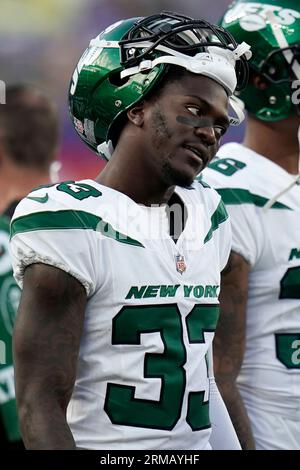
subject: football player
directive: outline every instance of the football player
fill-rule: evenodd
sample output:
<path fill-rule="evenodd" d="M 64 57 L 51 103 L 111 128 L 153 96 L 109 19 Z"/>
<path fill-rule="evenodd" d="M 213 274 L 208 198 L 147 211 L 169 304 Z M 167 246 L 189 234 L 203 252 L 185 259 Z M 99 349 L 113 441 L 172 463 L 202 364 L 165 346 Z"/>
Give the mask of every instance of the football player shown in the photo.
<path fill-rule="evenodd" d="M 248 44 L 239 45 L 221 27 L 170 12 L 144 18 L 132 18 L 117 22 L 93 39 L 75 69 L 70 88 L 70 108 L 72 121 L 80 137 L 90 148 L 103 153 L 103 143 L 113 151 L 108 163 L 96 180 L 70 181 L 34 191 L 18 205 L 13 221 L 11 234 L 15 276 L 23 289 L 14 338 L 17 395 L 22 432 L 27 449 L 182 449 L 241 448 L 213 379 L 211 345 L 218 317 L 218 300 L 220 272 L 226 264 L 231 244 L 230 229 L 223 203 L 215 191 L 193 180 L 215 155 L 219 141 L 229 125 L 227 107 L 236 86 L 241 87 L 247 78 Z M 173 206 L 177 207 L 176 224 L 172 214 Z"/>
<path fill-rule="evenodd" d="M 8 248 L 9 240 L 9 219 L 12 215 L 17 204 L 33 187 L 50 182 L 54 167 L 59 163 L 55 160 L 58 144 L 58 119 L 56 110 L 52 101 L 35 87 L 25 84 L 16 84 L 6 87 L 6 104 L 0 105 L 0 185 L 1 189 L 0 210 L 0 340 L 5 348 L 5 356 L 0 364 L 0 448 L 12 449 L 23 448 L 18 425 L 14 386 L 14 377 L 12 359 L 12 331 L 21 291 L 14 281 Z"/>
<path fill-rule="evenodd" d="M 299 114 L 300 60 L 300 6 L 297 0 L 257 1 L 238 0 L 229 7 L 222 20 L 223 27 L 233 34 L 237 41 L 245 41 L 251 45 L 253 54 L 250 63 L 250 78 L 248 86 L 239 94 L 248 112 L 248 119 L 243 144 L 233 143 L 225 144 L 218 153 L 218 157 L 204 173 L 204 179 L 218 190 L 231 216 L 233 235 L 233 243 L 229 269 L 223 277 L 222 286 L 223 309 L 215 340 L 216 366 L 216 376 L 227 406 L 243 447 L 253 449 L 253 439 L 249 423 L 249 416 L 256 449 L 300 449 L 300 443 L 300 218 L 299 153 L 298 132 L 300 121 Z"/>
<path fill-rule="evenodd" d="M 9 246 L 9 222 L 7 218 L 1 215 L 0 218 L 0 353 L 0 447 L 8 449 L 22 448 L 20 441 L 21 438 L 18 423 L 16 404 L 15 400 L 14 379 L 13 363 L 12 358 L 12 331 L 20 297 L 20 290 L 13 277 L 10 255 L 8 250 Z"/>

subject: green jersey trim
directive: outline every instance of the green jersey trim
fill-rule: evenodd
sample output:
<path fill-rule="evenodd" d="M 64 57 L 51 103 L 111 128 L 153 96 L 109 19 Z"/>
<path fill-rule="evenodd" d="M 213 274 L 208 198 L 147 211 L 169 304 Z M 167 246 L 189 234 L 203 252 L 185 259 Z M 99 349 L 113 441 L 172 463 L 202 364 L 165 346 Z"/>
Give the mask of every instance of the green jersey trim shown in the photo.
<path fill-rule="evenodd" d="M 200 185 L 201 183 L 202 187 L 207 188 L 211 188 L 211 186 L 205 182 L 202 178 L 202 174 L 198 175 L 195 179 L 195 181 L 197 181 Z"/>
<path fill-rule="evenodd" d="M 204 239 L 204 243 L 208 242 L 212 237 L 213 235 L 213 231 L 217 230 L 220 224 L 226 221 L 228 217 L 228 214 L 224 205 L 222 201 L 220 201 L 214 213 L 212 214 L 211 219 L 211 226 L 205 238 Z"/>
<path fill-rule="evenodd" d="M 268 198 L 252 193 L 249 190 L 237 188 L 220 188 L 216 189 L 225 204 L 232 205 L 247 204 L 253 204 L 262 208 L 269 200 Z M 283 209 L 292 210 L 291 208 L 279 202 L 275 202 L 271 207 L 273 209 Z"/>
<path fill-rule="evenodd" d="M 22 216 L 14 220 L 11 225 L 11 238 L 13 238 L 16 234 L 21 233 L 44 230 L 74 229 L 91 230 L 99 232 L 106 237 L 111 238 L 119 242 L 145 248 L 140 242 L 115 230 L 110 224 L 102 219 L 102 218 L 90 213 L 83 211 L 62 210 L 60 211 L 49 211 L 27 214 L 29 215 Z"/>

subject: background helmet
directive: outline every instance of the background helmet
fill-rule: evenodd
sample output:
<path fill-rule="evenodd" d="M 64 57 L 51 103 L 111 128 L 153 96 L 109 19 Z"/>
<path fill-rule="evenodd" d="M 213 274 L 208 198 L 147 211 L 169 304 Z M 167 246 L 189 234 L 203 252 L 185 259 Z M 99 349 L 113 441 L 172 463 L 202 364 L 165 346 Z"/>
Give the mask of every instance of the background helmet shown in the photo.
<path fill-rule="evenodd" d="M 98 146 L 104 142 L 114 142 L 128 109 L 140 101 L 159 84 L 171 64 L 181 66 L 192 72 L 208 76 L 219 82 L 231 96 L 236 88 L 240 89 L 246 83 L 248 67 L 246 61 L 250 49 L 248 45 L 238 45 L 228 32 L 203 20 L 197 20 L 174 13 L 164 12 L 144 18 L 133 18 L 119 21 L 108 27 L 95 38 L 91 40 L 90 44 L 81 57 L 73 74 L 69 92 L 69 102 L 71 118 L 77 132 L 87 145 L 97 151 Z"/>
<path fill-rule="evenodd" d="M 237 41 L 246 41 L 251 47 L 252 57 L 249 63 L 250 69 L 250 80 L 248 86 L 238 94 L 245 104 L 246 109 L 259 119 L 266 121 L 276 121 L 286 118 L 297 110 L 297 90 L 300 86 L 300 65 L 300 0 L 255 0 L 254 2 L 246 0 L 236 0 L 229 7 L 220 22 L 222 26 L 234 36 Z M 260 73 L 268 85 L 266 89 L 260 90 L 253 85 L 251 78 L 251 71 Z"/>

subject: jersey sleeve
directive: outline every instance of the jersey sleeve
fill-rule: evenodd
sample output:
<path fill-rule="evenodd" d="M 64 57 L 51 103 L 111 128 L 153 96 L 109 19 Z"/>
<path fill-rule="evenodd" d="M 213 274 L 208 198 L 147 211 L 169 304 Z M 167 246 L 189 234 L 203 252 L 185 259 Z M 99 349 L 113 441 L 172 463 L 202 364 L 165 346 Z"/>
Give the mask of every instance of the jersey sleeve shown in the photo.
<path fill-rule="evenodd" d="M 227 208 L 231 218 L 232 232 L 232 250 L 241 255 L 251 266 L 255 265 L 260 256 L 261 252 L 263 237 L 260 233 L 261 229 L 257 219 L 254 207 L 246 205 L 228 205 Z"/>
<path fill-rule="evenodd" d="M 232 423 L 224 402 L 219 391 L 214 378 L 209 378 L 210 386 L 209 402 L 210 406 L 210 418 L 212 429 L 210 440 L 211 445 L 213 450 L 241 450 L 241 446 Z"/>
<path fill-rule="evenodd" d="M 224 204 L 221 199 L 218 206 L 219 211 L 221 212 L 222 222 L 219 229 L 218 233 L 219 241 L 218 245 L 219 247 L 219 252 L 220 272 L 224 269 L 227 263 L 230 253 L 232 245 L 232 232 L 231 227 L 230 218 Z"/>
<path fill-rule="evenodd" d="M 224 402 L 219 391 L 214 377 L 213 356 L 213 347 L 211 344 L 206 355 L 208 368 L 209 388 L 209 412 L 212 430 L 210 438 L 210 443 L 213 450 L 242 450 L 232 423 Z"/>
<path fill-rule="evenodd" d="M 84 287 L 88 296 L 92 295 L 96 288 L 96 279 L 95 262 L 98 258 L 92 232 L 89 228 L 94 225 L 90 223 L 94 215 L 83 211 L 79 211 L 59 203 L 51 197 L 53 190 L 47 191 L 49 198 L 44 205 L 38 200 L 39 196 L 37 192 L 32 193 L 35 200 L 23 199 L 16 209 L 11 225 L 11 251 L 14 274 L 17 283 L 22 287 L 25 268 L 33 263 L 42 263 L 56 267 L 75 277 Z"/>
<path fill-rule="evenodd" d="M 232 250 L 239 254 L 253 267 L 260 256 L 263 247 L 264 237 L 257 212 L 257 208 L 252 194 L 244 180 L 240 180 L 237 175 L 226 175 L 219 172 L 218 169 L 208 168 L 203 172 L 203 179 L 211 185 L 219 194 L 225 204 L 230 217 L 232 233 Z"/>
<path fill-rule="evenodd" d="M 206 202 L 210 212 L 210 227 L 204 238 L 204 243 L 207 243 L 211 238 L 215 239 L 215 248 L 218 252 L 219 256 L 219 267 L 221 272 L 226 265 L 229 257 L 232 242 L 232 238 L 230 220 L 227 210 L 221 198 L 214 189 L 202 181 L 199 181 L 202 186 L 204 186 L 207 197 Z"/>

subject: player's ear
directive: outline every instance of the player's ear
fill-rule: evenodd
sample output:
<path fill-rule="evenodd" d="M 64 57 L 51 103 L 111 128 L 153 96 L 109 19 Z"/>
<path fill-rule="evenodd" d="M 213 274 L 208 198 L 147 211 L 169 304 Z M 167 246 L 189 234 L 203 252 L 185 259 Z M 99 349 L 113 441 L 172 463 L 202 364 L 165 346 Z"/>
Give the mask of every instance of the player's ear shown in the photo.
<path fill-rule="evenodd" d="M 268 88 L 268 84 L 264 77 L 262 75 L 258 74 L 253 74 L 252 79 L 254 86 L 260 90 L 264 90 Z"/>
<path fill-rule="evenodd" d="M 143 125 L 144 121 L 144 106 L 145 102 L 143 101 L 142 101 L 127 111 L 127 117 L 130 122 L 135 125 L 140 127 Z"/>

